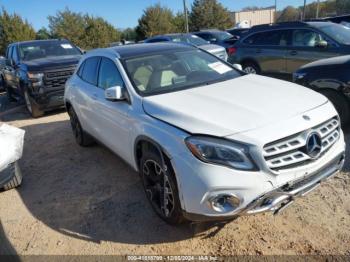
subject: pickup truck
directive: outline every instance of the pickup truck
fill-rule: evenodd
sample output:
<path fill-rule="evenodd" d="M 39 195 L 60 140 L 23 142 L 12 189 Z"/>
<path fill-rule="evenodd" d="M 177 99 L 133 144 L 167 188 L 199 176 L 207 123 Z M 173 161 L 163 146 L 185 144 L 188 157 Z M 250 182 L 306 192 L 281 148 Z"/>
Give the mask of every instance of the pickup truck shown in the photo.
<path fill-rule="evenodd" d="M 82 51 L 67 40 L 57 39 L 51 39 L 49 40 L 40 40 L 20 42 L 13 43 L 8 46 L 6 53 L 6 64 L 2 71 L 3 81 L 9 100 L 20 99 L 24 99 L 27 108 L 30 114 L 34 117 L 40 117 L 47 111 L 64 106 L 63 99 L 64 91 L 64 87 L 67 80 L 73 73 L 82 55 Z"/>

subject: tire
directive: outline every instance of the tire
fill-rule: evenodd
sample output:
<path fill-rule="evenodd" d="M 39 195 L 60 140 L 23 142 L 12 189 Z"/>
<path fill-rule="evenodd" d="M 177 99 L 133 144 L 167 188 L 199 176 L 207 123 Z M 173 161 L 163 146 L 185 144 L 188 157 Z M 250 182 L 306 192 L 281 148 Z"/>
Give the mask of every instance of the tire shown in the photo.
<path fill-rule="evenodd" d="M 85 147 L 93 145 L 95 142 L 95 140 L 88 134 L 84 131 L 76 114 L 73 108 L 71 106 L 68 111 L 69 117 L 70 115 L 70 120 L 73 133 L 76 141 L 80 146 Z"/>
<path fill-rule="evenodd" d="M 3 186 L 4 191 L 5 190 L 9 190 L 18 187 L 22 182 L 22 174 L 19 166 L 17 161 L 14 163 L 10 164 L 10 165 L 7 172 L 11 172 L 13 174 L 13 178 L 7 183 Z"/>
<path fill-rule="evenodd" d="M 27 90 L 25 90 L 24 93 L 24 98 L 26 107 L 28 111 L 31 115 L 33 118 L 37 118 L 42 116 L 44 115 L 44 111 L 40 110 L 38 107 L 38 106 L 32 99 L 29 95 Z"/>
<path fill-rule="evenodd" d="M 330 90 L 324 90 L 319 92 L 324 95 L 332 102 L 340 117 L 342 126 L 347 126 L 350 122 L 350 104 L 348 99 L 342 94 L 336 91 Z"/>
<path fill-rule="evenodd" d="M 140 174 L 146 195 L 147 198 L 156 214 L 168 224 L 177 225 L 186 222 L 182 212 L 176 180 L 174 173 L 169 162 L 167 163 L 165 168 L 162 168 L 162 161 L 159 153 L 148 150 L 142 154 L 140 165 Z"/>
<path fill-rule="evenodd" d="M 247 63 L 243 63 L 243 71 L 247 73 L 248 74 L 260 74 L 260 70 L 259 66 L 255 63 L 251 62 L 245 62 Z"/>
<path fill-rule="evenodd" d="M 7 85 L 5 81 L 3 79 L 3 85 L 4 89 L 6 92 L 7 97 L 9 102 L 13 102 L 17 100 L 13 97 L 13 93 L 10 87 L 8 86 Z"/>

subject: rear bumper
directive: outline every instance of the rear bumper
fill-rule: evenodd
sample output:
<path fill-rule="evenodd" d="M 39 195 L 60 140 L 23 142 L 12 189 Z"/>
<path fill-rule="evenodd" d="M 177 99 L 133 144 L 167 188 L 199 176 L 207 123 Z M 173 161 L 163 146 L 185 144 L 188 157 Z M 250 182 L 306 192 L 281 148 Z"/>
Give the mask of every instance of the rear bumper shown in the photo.
<path fill-rule="evenodd" d="M 296 198 L 304 196 L 316 188 L 324 181 L 330 178 L 342 170 L 345 160 L 345 153 L 343 152 L 332 161 L 324 167 L 310 175 L 304 178 L 286 184 L 278 188 L 263 194 L 249 203 L 245 208 L 236 213 L 232 216 L 207 216 L 200 214 L 189 213 L 185 211 L 183 211 L 186 218 L 192 221 L 201 221 L 224 220 L 232 219 L 238 216 L 254 214 L 265 212 L 272 212 L 277 214 L 294 202 Z"/>

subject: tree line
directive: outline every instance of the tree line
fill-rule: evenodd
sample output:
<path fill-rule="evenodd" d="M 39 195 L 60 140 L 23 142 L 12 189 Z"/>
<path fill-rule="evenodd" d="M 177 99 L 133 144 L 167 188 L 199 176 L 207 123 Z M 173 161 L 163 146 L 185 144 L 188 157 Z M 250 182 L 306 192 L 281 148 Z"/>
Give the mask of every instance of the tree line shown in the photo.
<path fill-rule="evenodd" d="M 69 40 L 78 46 L 84 49 L 90 49 L 100 47 L 106 47 L 112 42 L 120 41 L 121 39 L 130 40 L 142 40 L 148 37 L 160 34 L 185 32 L 185 20 L 183 11 L 175 14 L 168 8 L 159 4 L 155 4 L 145 8 L 142 15 L 138 20 L 138 25 L 134 28 L 129 28 L 122 30 L 118 29 L 103 18 L 72 11 L 67 8 L 59 11 L 53 16 L 48 16 L 48 28 L 43 27 L 36 32 L 29 22 L 16 13 L 10 14 L 3 7 L 0 13 L 0 54 L 4 54 L 8 44 L 13 42 L 20 41 L 37 39 L 64 38 Z M 189 24 L 190 31 L 194 31 L 206 28 L 226 29 L 232 27 L 235 22 L 231 20 L 229 10 L 216 0 L 194 0 L 188 12 Z M 350 0 L 328 0 L 320 2 L 319 11 L 319 17 L 350 13 Z M 294 21 L 301 19 L 302 7 L 296 7 L 289 6 L 277 13 L 277 21 Z M 305 19 L 315 18 L 317 6 L 316 1 L 307 5 Z M 247 7 L 246 10 L 251 10 L 256 9 L 256 7 Z"/>

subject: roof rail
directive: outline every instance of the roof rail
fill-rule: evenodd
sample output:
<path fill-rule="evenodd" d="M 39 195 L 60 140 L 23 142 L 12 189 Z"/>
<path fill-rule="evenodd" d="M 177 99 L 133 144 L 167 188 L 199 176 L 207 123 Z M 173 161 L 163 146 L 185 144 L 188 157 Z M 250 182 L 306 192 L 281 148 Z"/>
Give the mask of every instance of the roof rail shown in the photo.
<path fill-rule="evenodd" d="M 256 25 L 250 28 L 253 29 L 261 29 L 270 27 L 275 26 L 281 26 L 279 27 L 288 26 L 297 26 L 306 25 L 308 24 L 302 21 L 293 21 L 289 22 L 283 22 L 267 24 Z"/>

